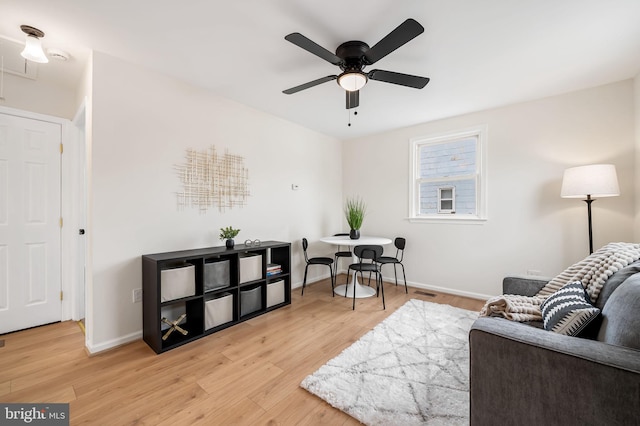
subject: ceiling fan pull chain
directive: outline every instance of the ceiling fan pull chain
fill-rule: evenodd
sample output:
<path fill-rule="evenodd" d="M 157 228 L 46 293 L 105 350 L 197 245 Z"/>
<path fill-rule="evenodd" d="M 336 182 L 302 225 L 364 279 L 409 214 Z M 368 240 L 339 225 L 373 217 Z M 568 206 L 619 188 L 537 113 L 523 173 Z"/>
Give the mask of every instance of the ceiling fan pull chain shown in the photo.
<path fill-rule="evenodd" d="M 351 124 L 351 113 L 349 109 L 347 110 L 348 114 L 348 125 L 350 128 Z M 356 111 L 354 111 L 353 114 L 355 116 L 359 113 Z"/>

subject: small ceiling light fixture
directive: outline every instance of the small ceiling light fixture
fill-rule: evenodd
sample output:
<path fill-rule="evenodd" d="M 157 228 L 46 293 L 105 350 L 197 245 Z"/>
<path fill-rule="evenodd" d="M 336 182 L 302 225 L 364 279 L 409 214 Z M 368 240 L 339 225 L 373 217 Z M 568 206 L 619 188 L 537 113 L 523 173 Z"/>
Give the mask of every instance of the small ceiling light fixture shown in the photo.
<path fill-rule="evenodd" d="M 348 91 L 357 91 L 366 85 L 368 80 L 367 76 L 363 73 L 359 71 L 347 71 L 338 76 L 338 84 L 344 89 Z"/>
<path fill-rule="evenodd" d="M 28 60 L 39 63 L 48 63 L 49 61 L 43 50 L 40 38 L 44 37 L 44 32 L 36 28 L 26 25 L 21 25 L 21 30 L 27 35 L 26 39 L 25 48 L 21 53 L 22 57 Z"/>

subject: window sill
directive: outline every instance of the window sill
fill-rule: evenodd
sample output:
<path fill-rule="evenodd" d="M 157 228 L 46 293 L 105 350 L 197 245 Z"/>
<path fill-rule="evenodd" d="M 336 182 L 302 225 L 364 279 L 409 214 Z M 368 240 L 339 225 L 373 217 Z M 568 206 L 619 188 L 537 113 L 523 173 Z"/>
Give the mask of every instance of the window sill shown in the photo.
<path fill-rule="evenodd" d="M 443 215 L 441 216 L 410 217 L 406 219 L 411 223 L 437 223 L 444 224 L 442 223 L 455 224 L 470 224 L 481 225 L 487 222 L 488 218 L 470 217 L 455 215 Z"/>

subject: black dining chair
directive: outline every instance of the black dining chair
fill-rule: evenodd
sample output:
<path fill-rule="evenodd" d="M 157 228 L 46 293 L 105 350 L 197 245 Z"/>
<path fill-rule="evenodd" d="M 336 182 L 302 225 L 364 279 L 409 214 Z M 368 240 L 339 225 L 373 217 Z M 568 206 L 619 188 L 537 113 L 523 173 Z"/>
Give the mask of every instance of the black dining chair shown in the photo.
<path fill-rule="evenodd" d="M 306 238 L 302 238 L 302 245 L 306 264 L 305 269 L 304 275 L 301 295 L 305 294 L 304 293 L 304 289 L 306 285 L 307 273 L 309 265 L 324 265 L 328 266 L 330 270 L 330 274 L 332 290 L 332 296 L 334 296 L 334 274 L 333 267 L 334 259 L 327 257 L 315 257 L 309 258 L 307 253 L 308 245 L 308 241 Z"/>
<path fill-rule="evenodd" d="M 384 290 L 382 282 L 382 275 L 380 269 L 380 264 L 376 261 L 383 254 L 383 247 L 379 245 L 359 245 L 354 247 L 354 254 L 359 258 L 359 262 L 350 264 L 349 267 L 349 272 L 354 271 L 353 282 L 355 283 L 357 273 L 360 272 L 361 280 L 364 281 L 363 272 L 375 273 L 376 277 L 376 292 L 378 297 L 380 293 L 382 293 L 383 309 L 386 309 L 384 295 Z M 354 284 L 353 293 L 353 304 L 352 309 L 355 310 L 355 286 Z M 345 287 L 345 297 L 348 297 L 347 292 Z M 347 283 L 350 274 L 348 272 L 347 277 Z"/>
<path fill-rule="evenodd" d="M 404 251 L 406 244 L 406 238 L 398 237 L 394 239 L 394 244 L 396 248 L 396 257 L 386 256 L 382 256 L 377 259 L 377 261 L 380 265 L 380 269 L 381 267 L 387 264 L 393 264 L 394 268 L 395 282 L 397 287 L 398 282 L 396 266 L 399 265 L 402 267 L 402 271 L 404 279 L 405 291 L 408 295 L 408 291 L 404 266 L 402 262 L 403 258 Z"/>
<path fill-rule="evenodd" d="M 338 250 L 334 255 L 334 264 L 335 274 L 337 277 L 338 269 L 338 260 L 341 258 L 352 258 L 353 255 L 349 248 L 349 246 L 346 246 L 347 251 L 343 249 L 343 246 L 338 245 Z M 349 233 L 336 233 L 338 234 L 334 234 L 334 236 L 349 236 Z"/>

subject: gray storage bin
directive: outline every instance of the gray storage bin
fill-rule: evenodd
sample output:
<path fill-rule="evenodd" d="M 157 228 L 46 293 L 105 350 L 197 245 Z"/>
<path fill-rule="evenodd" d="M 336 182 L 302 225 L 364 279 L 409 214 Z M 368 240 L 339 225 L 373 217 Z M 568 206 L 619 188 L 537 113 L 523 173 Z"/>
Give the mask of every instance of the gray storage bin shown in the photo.
<path fill-rule="evenodd" d="M 261 287 L 259 286 L 252 289 L 240 291 L 241 317 L 257 311 L 262 308 L 262 294 Z"/>
<path fill-rule="evenodd" d="M 222 261 L 217 261 L 204 264 L 204 291 L 210 291 L 230 286 L 230 260 L 224 260 Z"/>

